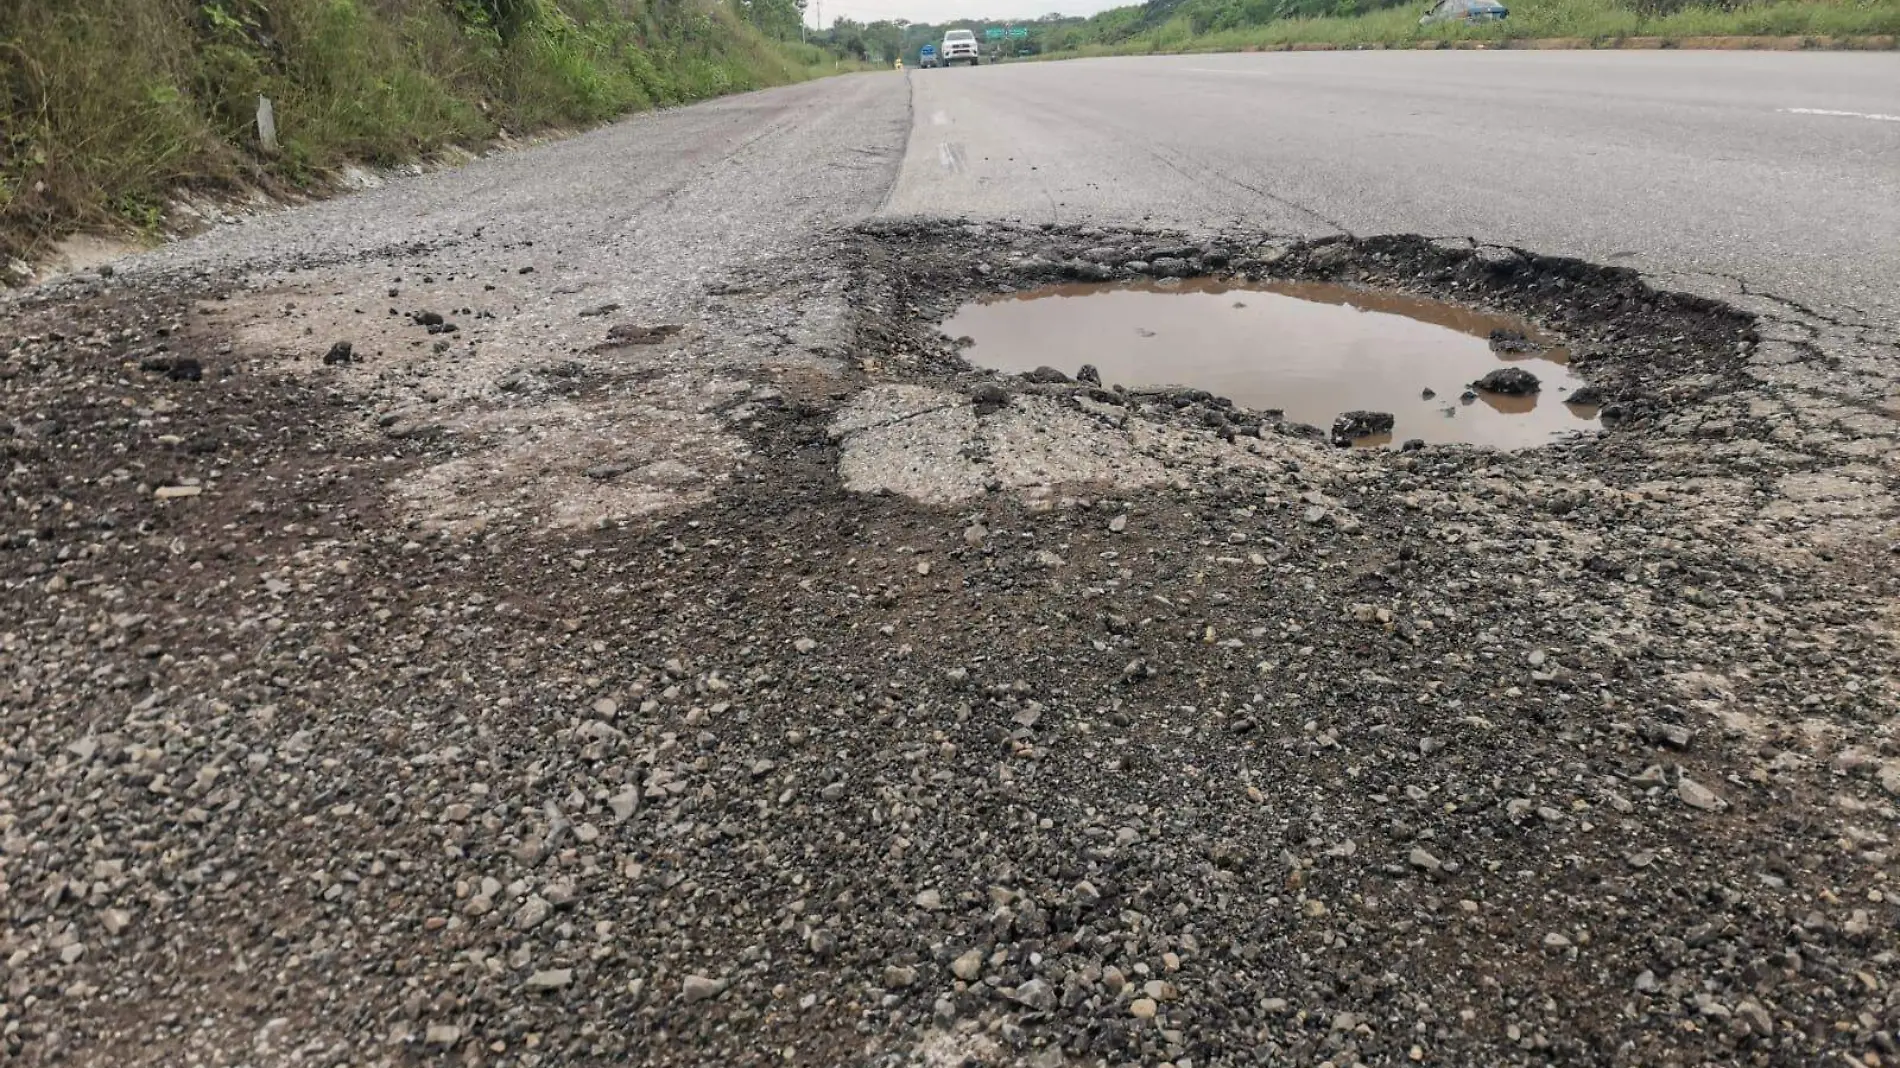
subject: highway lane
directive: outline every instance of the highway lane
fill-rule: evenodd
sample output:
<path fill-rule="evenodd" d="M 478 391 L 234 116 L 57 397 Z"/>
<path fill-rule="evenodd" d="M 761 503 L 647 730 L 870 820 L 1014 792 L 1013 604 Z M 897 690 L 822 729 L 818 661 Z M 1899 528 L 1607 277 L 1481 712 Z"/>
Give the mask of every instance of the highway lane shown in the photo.
<path fill-rule="evenodd" d="M 906 162 L 886 212 L 1209 227 L 1236 224 L 1297 234 L 1414 232 L 1463 236 L 1636 267 L 1657 278 L 1709 292 L 1769 292 L 1847 321 L 1892 328 L 1900 317 L 1900 55 L 1865 54 L 1462 51 L 1213 55 L 1098 60 L 911 73 L 913 124 Z"/>

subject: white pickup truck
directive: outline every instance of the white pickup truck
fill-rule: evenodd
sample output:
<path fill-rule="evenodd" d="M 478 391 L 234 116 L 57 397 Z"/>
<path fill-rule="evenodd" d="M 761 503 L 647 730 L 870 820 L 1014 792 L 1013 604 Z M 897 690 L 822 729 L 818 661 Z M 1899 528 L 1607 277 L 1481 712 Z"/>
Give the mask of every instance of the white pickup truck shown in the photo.
<path fill-rule="evenodd" d="M 974 66 L 980 64 L 980 49 L 974 33 L 966 29 L 955 29 L 946 32 L 939 53 L 938 62 L 947 67 L 962 62 L 966 62 Z"/>

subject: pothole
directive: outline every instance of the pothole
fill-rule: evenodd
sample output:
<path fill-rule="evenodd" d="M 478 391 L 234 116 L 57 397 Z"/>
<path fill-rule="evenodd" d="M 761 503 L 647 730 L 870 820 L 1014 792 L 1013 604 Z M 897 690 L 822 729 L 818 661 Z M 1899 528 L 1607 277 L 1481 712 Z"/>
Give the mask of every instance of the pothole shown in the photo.
<path fill-rule="evenodd" d="M 1168 386 L 1202 390 L 1249 409 L 1327 428 L 1342 445 L 1387 446 L 1410 441 L 1517 449 L 1543 445 L 1598 426 L 1596 392 L 1571 371 L 1564 343 L 1526 320 L 1408 294 L 1321 282 L 1277 281 L 1240 284 L 1213 278 L 1174 281 L 1060 285 L 985 297 L 963 305 L 942 327 L 945 334 L 974 342 L 963 354 L 974 365 L 1032 377 L 1051 368 L 1083 377 L 1134 391 Z"/>

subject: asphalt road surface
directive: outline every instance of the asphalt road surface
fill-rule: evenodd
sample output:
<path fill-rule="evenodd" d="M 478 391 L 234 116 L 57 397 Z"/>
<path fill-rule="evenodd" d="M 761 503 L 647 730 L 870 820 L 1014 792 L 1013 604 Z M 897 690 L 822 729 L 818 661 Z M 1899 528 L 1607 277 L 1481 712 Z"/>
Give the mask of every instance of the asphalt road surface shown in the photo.
<path fill-rule="evenodd" d="M 1066 221 L 1136 221 L 1203 226 L 1240 222 L 1295 234 L 1408 232 L 1468 236 L 1597 261 L 1625 263 L 1657 276 L 1723 276 L 1843 315 L 1900 316 L 1900 55 L 1854 54 L 1461 51 L 1224 55 L 1123 59 L 912 72 L 914 132 L 891 210 Z"/>
<path fill-rule="evenodd" d="M 709 102 L 276 212 L 0 300 L 0 1060 L 27 1065 L 867 1066 L 1888 1064 L 1900 1050 L 1894 839 L 1900 832 L 1900 330 L 1899 56 L 1368 53 L 1105 61 L 852 76 Z M 1602 426 L 1531 451 L 1357 449 L 1193 389 L 1115 390 L 979 370 L 938 326 L 967 301 L 1081 276 L 1136 281 L 1164 268 L 1355 281 L 1527 315 L 1564 338 L 1575 370 L 1607 401 Z M 1627 275 L 1511 250 L 1626 264 L 1758 314 L 1658 294 Z M 1409 232 L 1439 239 L 1297 243 L 1287 237 Z M 1090 353 L 1051 348 L 1049 362 L 1075 374 Z"/>

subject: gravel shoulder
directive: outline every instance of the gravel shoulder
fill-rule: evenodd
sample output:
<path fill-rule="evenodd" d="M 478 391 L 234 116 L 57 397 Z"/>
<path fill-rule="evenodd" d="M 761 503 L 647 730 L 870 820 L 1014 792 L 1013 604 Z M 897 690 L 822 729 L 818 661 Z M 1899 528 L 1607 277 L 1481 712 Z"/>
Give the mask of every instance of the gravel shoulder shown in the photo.
<path fill-rule="evenodd" d="M 872 217 L 893 185 L 912 123 L 901 81 L 864 76 L 723 100 L 265 220 L 11 299 L 0 368 L 7 521 L 0 533 L 0 1047 L 23 1064 L 1389 1064 L 1886 1064 L 1900 1056 L 1893 838 L 1900 800 L 1895 394 L 1833 389 L 1831 375 L 1879 376 L 1884 340 L 1811 319 L 1653 291 L 1634 273 L 1456 239 L 1299 240 L 1237 227 L 1192 233 Z M 1357 453 L 1210 396 L 1006 378 L 972 370 L 933 325 L 967 298 L 1060 280 L 1140 277 L 1163 273 L 1329 280 L 1398 288 L 1527 316 L 1561 339 L 1620 416 L 1602 436 L 1526 452 Z"/>

